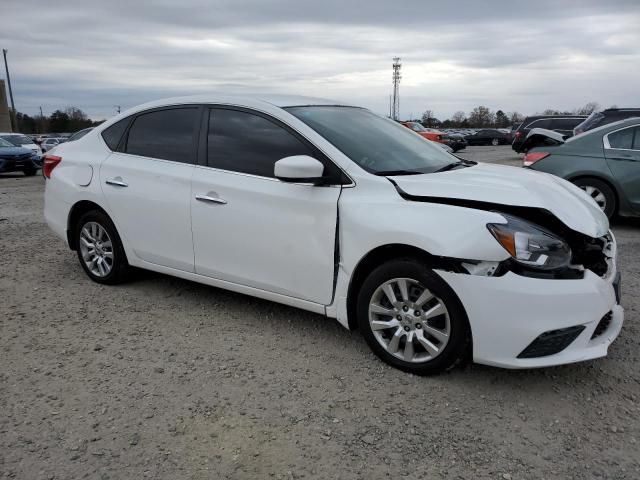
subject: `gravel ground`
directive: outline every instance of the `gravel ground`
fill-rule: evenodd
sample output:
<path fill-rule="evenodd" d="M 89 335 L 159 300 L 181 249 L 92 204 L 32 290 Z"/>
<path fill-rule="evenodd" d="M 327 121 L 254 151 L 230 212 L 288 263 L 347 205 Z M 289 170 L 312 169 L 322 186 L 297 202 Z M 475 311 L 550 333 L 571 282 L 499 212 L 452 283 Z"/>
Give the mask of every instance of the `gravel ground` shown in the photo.
<path fill-rule="evenodd" d="M 107 288 L 88 281 L 74 256 L 45 226 L 42 216 L 43 178 L 0 174 L 0 408 L 0 478 L 39 479 L 175 479 L 420 478 L 501 479 L 640 479 L 640 406 L 639 301 L 633 294 L 640 286 L 640 221 L 617 222 L 614 229 L 619 241 L 626 324 L 606 359 L 544 370 L 510 371 L 471 365 L 434 378 L 421 378 L 396 371 L 377 360 L 357 333 L 349 333 L 332 320 L 283 306 L 157 274 L 141 273 L 130 284 Z M 518 159 L 508 147 L 475 147 L 465 150 L 464 157 L 516 164 Z"/>

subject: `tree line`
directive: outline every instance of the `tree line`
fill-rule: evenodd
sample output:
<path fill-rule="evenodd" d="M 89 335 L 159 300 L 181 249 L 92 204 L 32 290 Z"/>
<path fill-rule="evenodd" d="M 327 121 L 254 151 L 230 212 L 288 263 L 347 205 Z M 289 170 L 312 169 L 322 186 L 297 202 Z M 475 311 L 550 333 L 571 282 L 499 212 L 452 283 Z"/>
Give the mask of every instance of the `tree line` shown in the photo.
<path fill-rule="evenodd" d="M 436 118 L 432 110 L 426 109 L 421 118 L 412 120 L 422 123 L 425 127 L 436 128 L 507 128 L 520 123 L 525 119 L 524 115 L 516 111 L 512 112 L 506 112 L 500 109 L 494 112 L 486 106 L 477 106 L 468 114 L 462 111 L 455 112 L 451 117 L 442 121 Z M 554 109 L 547 109 L 540 113 L 534 115 L 588 115 L 601 108 L 597 102 L 590 102 L 585 105 L 574 109 L 570 111 L 562 111 Z"/>
<path fill-rule="evenodd" d="M 86 128 L 96 126 L 105 120 L 97 121 L 91 120 L 82 110 L 76 107 L 68 107 L 63 110 L 57 110 L 48 116 L 33 116 L 19 112 L 16 113 L 17 127 L 17 131 L 27 134 L 50 133 L 50 132 L 63 133 L 67 132 L 71 133 Z"/>

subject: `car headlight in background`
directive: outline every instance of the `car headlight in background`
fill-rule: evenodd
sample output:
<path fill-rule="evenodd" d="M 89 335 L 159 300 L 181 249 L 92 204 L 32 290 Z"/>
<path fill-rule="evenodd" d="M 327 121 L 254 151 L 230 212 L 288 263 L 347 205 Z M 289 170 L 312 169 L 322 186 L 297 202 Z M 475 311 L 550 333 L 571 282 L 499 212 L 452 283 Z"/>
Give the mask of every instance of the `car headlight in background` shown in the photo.
<path fill-rule="evenodd" d="M 515 217 L 500 213 L 508 220 L 506 224 L 491 223 L 486 226 L 496 239 L 509 253 L 516 262 L 529 267 L 544 270 L 551 270 L 569 266 L 571 259 L 571 250 L 567 243 L 544 228 Z"/>

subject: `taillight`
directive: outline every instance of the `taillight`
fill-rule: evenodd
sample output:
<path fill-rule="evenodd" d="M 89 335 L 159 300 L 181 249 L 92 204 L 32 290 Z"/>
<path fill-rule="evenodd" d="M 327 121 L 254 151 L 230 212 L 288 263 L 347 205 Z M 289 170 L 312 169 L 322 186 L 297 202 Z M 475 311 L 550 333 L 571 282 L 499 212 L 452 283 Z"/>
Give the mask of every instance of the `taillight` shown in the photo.
<path fill-rule="evenodd" d="M 530 152 L 532 153 L 527 153 L 524 158 L 523 165 L 523 166 L 527 167 L 549 156 L 551 154 L 547 152 Z"/>
<path fill-rule="evenodd" d="M 54 155 L 45 155 L 43 158 L 43 167 L 42 167 L 44 178 L 51 178 L 51 174 L 53 170 L 61 161 L 62 157 Z"/>

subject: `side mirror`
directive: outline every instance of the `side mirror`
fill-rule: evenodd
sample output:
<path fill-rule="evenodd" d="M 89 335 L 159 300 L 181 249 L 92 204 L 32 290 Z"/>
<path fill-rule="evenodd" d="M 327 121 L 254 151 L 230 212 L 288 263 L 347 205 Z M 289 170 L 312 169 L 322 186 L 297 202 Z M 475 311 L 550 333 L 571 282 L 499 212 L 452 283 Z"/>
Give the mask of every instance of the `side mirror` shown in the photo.
<path fill-rule="evenodd" d="M 291 156 L 283 158 L 277 161 L 274 166 L 274 176 L 278 179 L 285 182 L 321 184 L 326 179 L 323 177 L 324 169 L 324 165 L 318 160 L 306 155 L 299 155 L 297 156 Z"/>

